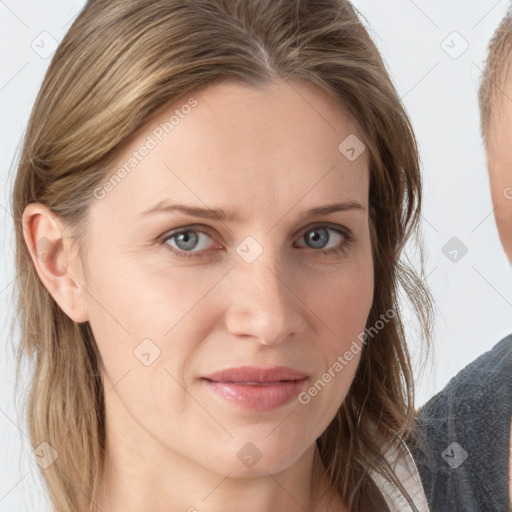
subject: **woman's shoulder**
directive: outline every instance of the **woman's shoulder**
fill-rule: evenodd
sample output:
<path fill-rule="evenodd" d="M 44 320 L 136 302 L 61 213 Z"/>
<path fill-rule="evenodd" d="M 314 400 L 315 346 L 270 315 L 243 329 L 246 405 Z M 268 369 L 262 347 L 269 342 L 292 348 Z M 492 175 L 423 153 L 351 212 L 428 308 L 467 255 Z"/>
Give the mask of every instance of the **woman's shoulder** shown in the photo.
<path fill-rule="evenodd" d="M 396 485 L 390 482 L 376 472 L 372 473 L 372 477 L 382 494 L 389 508 L 390 512 L 429 512 L 429 507 L 418 470 L 413 457 L 407 446 L 402 440 L 398 439 L 398 441 L 386 454 L 386 458 L 391 464 L 398 479 L 415 505 L 413 507 Z"/>

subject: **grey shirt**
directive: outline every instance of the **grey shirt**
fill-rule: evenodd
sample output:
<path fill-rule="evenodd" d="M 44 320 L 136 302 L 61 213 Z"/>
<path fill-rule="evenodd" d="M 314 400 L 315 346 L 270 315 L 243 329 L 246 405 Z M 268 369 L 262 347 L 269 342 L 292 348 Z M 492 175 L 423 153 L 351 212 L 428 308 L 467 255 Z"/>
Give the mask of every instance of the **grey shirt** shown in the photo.
<path fill-rule="evenodd" d="M 441 392 L 434 396 L 421 410 L 417 420 L 418 439 L 411 448 L 415 458 L 431 512 L 506 512 L 509 508 L 509 465 L 512 410 L 512 335 L 509 335 L 458 373 Z"/>

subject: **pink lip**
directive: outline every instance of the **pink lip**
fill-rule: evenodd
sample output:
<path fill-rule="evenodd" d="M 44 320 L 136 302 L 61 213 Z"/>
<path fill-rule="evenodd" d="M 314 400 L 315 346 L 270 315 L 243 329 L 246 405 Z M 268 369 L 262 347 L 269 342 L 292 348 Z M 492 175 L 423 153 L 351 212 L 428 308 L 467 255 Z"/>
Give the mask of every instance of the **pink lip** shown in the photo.
<path fill-rule="evenodd" d="M 230 368 L 219 371 L 206 376 L 204 378 L 214 381 L 234 382 L 241 383 L 253 382 L 266 383 L 271 382 L 299 380 L 305 378 L 306 374 L 294 368 L 283 366 L 278 366 L 266 369 L 261 367 L 251 366 L 240 366 L 242 367 Z"/>
<path fill-rule="evenodd" d="M 245 408 L 264 411 L 273 409 L 287 403 L 297 396 L 303 388 L 308 379 L 304 373 L 292 368 L 280 366 L 268 369 L 244 366 L 237 368 L 232 368 L 213 373 L 203 379 L 207 388 L 226 400 L 234 402 L 240 406 Z"/>

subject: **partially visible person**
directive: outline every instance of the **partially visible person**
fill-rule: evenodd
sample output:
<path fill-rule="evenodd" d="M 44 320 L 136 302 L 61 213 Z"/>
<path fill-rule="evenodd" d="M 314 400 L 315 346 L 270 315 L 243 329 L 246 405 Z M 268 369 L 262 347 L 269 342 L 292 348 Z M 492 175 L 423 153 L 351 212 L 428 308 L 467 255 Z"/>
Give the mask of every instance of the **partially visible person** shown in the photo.
<path fill-rule="evenodd" d="M 435 396 L 420 410 L 418 418 L 418 442 L 414 450 L 423 484 L 432 512 L 498 512 L 512 510 L 512 444 L 511 429 L 512 407 L 512 335 L 508 335 L 487 352 L 482 355 L 457 374 L 440 393 Z M 495 217 L 501 242 L 510 262 L 512 262 L 512 75 L 510 71 L 512 60 L 512 5 L 492 38 L 479 92 L 482 134 L 485 145 Z"/>
<path fill-rule="evenodd" d="M 488 56 L 484 71 L 479 93 L 479 99 L 481 115 L 481 128 L 487 156 L 487 163 L 490 180 L 492 201 L 500 239 L 508 259 L 512 264 L 512 78 L 510 71 L 512 60 L 512 3 L 505 16 L 498 27 L 490 43 Z"/>

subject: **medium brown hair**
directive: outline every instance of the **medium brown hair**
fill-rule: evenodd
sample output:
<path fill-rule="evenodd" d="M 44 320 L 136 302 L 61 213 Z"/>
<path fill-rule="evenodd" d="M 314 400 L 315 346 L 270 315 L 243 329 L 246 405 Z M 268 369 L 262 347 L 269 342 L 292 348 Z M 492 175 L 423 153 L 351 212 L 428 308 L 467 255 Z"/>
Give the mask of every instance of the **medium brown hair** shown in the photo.
<path fill-rule="evenodd" d="M 418 317 L 424 337 L 428 341 L 431 319 L 430 295 L 418 272 L 400 258 L 407 240 L 417 234 L 421 205 L 421 181 L 418 151 L 412 127 L 378 51 L 354 8 L 345 0 L 89 0 L 57 48 L 44 79 L 30 117 L 14 185 L 12 210 L 15 221 L 18 306 L 21 340 L 18 351 L 18 370 L 24 355 L 33 363 L 27 412 L 30 438 L 34 448 L 45 440 L 60 453 L 56 461 L 42 472 L 56 512 L 76 512 L 96 509 L 91 501 L 97 488 L 105 454 L 104 389 L 98 369 L 98 349 L 88 322 L 76 324 L 61 310 L 39 279 L 23 237 L 21 218 L 27 204 L 41 202 L 64 220 L 72 237 L 82 249 L 87 232 L 88 208 L 96 188 L 108 174 L 117 150 L 157 111 L 200 87 L 229 77 L 256 87 L 276 78 L 307 80 L 326 91 L 346 108 L 359 127 L 369 155 L 370 177 L 369 203 L 375 290 L 367 327 L 373 327 L 388 310 L 396 312 L 364 347 L 354 381 L 334 420 L 316 442 L 331 483 L 352 511 L 384 509 L 382 498 L 369 474 L 373 470 L 401 486 L 383 453 L 400 438 L 408 439 L 415 415 L 412 371 L 398 301 L 399 290 L 405 290 Z"/>
<path fill-rule="evenodd" d="M 485 143 L 488 143 L 491 124 L 498 109 L 499 102 L 506 98 L 504 87 L 506 83 L 512 61 L 512 5 L 511 5 L 494 33 L 488 45 L 488 54 L 486 58 L 478 93 L 479 99 L 481 130 L 481 134 Z"/>

